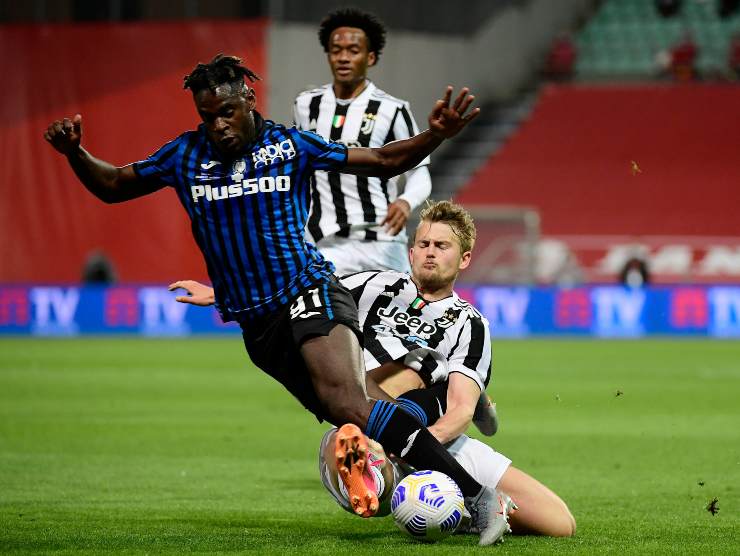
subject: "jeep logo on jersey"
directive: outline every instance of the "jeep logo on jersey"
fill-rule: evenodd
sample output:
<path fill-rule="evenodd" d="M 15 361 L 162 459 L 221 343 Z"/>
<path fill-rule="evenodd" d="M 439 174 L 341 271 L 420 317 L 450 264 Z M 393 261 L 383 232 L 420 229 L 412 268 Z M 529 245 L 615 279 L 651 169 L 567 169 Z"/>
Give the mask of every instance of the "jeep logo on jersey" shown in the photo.
<path fill-rule="evenodd" d="M 400 310 L 397 306 L 392 306 L 388 308 L 379 310 L 377 314 L 390 320 L 397 325 L 405 326 L 414 335 L 427 339 L 437 330 L 437 326 L 431 324 L 416 316 L 412 316 L 405 312 Z"/>
<path fill-rule="evenodd" d="M 284 141 L 263 147 L 252 152 L 254 170 L 264 166 L 272 165 L 276 161 L 284 161 L 289 160 L 295 157 L 296 153 L 294 146 L 290 139 L 285 139 Z"/>
<path fill-rule="evenodd" d="M 260 178 L 251 178 L 226 186 L 195 185 L 191 186 L 191 193 L 194 203 L 198 203 L 200 199 L 204 198 L 209 201 L 219 200 L 261 193 L 286 192 L 290 190 L 291 186 L 291 177 L 282 175 L 277 177 L 269 176 L 264 176 Z"/>

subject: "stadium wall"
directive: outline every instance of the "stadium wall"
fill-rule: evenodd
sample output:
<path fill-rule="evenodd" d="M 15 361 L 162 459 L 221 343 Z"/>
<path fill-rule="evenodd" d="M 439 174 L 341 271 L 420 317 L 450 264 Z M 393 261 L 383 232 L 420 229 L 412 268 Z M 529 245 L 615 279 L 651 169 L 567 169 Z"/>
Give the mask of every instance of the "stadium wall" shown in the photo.
<path fill-rule="evenodd" d="M 266 78 L 256 86 L 262 109 L 266 105 L 267 67 L 265 41 L 267 20 L 237 20 L 153 23 L 6 25 L 0 28 L 0 67 L 5 95 L 0 107 L 0 195 L 0 282 L 79 282 L 83 265 L 89 253 L 101 249 L 113 261 L 119 279 L 128 282 L 162 281 L 179 276 L 206 277 L 204 265 L 192 238 L 187 217 L 170 189 L 126 204 L 106 206 L 83 190 L 65 160 L 43 140 L 43 132 L 51 121 L 80 112 L 83 116 L 83 145 L 99 157 L 120 165 L 146 157 L 161 145 L 199 123 L 189 92 L 182 90 L 182 77 L 191 71 L 195 61 L 206 61 L 221 50 L 245 57 L 256 72 Z"/>
<path fill-rule="evenodd" d="M 389 29 L 387 45 L 376 68 L 371 68 L 370 76 L 382 88 L 394 95 L 410 101 L 420 126 L 444 87 L 449 84 L 471 87 L 478 97 L 485 100 L 508 97 L 519 89 L 540 69 L 542 56 L 557 33 L 571 27 L 594 3 L 590 0 L 533 0 L 527 3 L 511 5 L 500 10 L 472 36 L 465 36 L 412 32 Z M 269 35 L 269 71 L 273 85 L 270 91 L 271 117 L 278 121 L 291 121 L 293 100 L 298 92 L 330 81 L 331 76 L 317 36 L 318 21 L 314 24 L 276 22 L 271 25 Z"/>
<path fill-rule="evenodd" d="M 113 263 L 120 282 L 164 281 L 175 275 L 205 278 L 205 269 L 190 234 L 186 216 L 178 207 L 171 190 L 121 205 L 105 206 L 83 191 L 65 163 L 41 138 L 49 121 L 79 112 L 83 114 L 84 145 L 97 155 L 118 165 L 144 157 L 163 143 L 198 124 L 189 96 L 180 89 L 181 79 L 197 60 L 206 60 L 219 51 L 239 54 L 264 78 L 257 87 L 259 110 L 277 121 L 290 122 L 293 98 L 300 89 L 329 80 L 329 73 L 316 38 L 316 26 L 275 23 L 271 28 L 266 20 L 193 20 L 185 22 L 42 24 L 17 24 L 0 26 L 0 49 L 19 54 L 0 58 L 6 89 L 14 93 L 0 106 L 0 148 L 4 158 L 0 170 L 0 232 L 5 239 L 0 246 L 0 282 L 78 282 L 87 256 L 101 250 Z M 501 10 L 474 38 L 391 31 L 390 44 L 373 76 L 391 92 L 412 101 L 420 123 L 446 83 L 471 85 L 481 97 L 506 94 L 517 87 L 525 73 L 534 71 L 532 55 L 567 21 L 589 4 L 589 0 L 568 0 L 554 9 L 548 1 L 534 0 Z"/>
<path fill-rule="evenodd" d="M 740 201 L 740 167 L 738 160 L 740 97 L 736 86 L 724 84 L 647 84 L 569 85 L 550 85 L 543 89 L 531 117 L 458 193 L 457 200 L 469 207 L 499 205 L 530 208 L 539 212 L 543 251 L 554 263 L 553 273 L 565 261 L 553 252 L 566 253 L 582 270 L 579 281 L 614 281 L 628 258 L 636 256 L 648 261 L 653 278 L 661 282 L 740 282 L 740 220 L 736 217 Z M 557 275 L 543 271 L 543 281 L 558 281 Z"/>

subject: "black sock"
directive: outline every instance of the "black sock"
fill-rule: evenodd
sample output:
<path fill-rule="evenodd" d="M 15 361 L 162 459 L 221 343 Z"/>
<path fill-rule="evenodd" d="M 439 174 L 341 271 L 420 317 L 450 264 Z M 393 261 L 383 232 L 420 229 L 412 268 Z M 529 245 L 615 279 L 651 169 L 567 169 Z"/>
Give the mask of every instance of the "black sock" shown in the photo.
<path fill-rule="evenodd" d="M 415 417 L 424 425 L 428 427 L 435 423 L 446 411 L 447 391 L 447 382 L 434 384 L 428 388 L 424 388 L 408 391 L 397 398 L 397 402 L 400 407 Z"/>
<path fill-rule="evenodd" d="M 384 446 L 385 451 L 400 457 L 419 470 L 433 469 L 445 473 L 456 482 L 466 497 L 476 496 L 482 488 L 449 453 L 419 421 L 404 411 L 398 409 L 398 405 L 378 399 L 373 407 L 364 433 Z"/>

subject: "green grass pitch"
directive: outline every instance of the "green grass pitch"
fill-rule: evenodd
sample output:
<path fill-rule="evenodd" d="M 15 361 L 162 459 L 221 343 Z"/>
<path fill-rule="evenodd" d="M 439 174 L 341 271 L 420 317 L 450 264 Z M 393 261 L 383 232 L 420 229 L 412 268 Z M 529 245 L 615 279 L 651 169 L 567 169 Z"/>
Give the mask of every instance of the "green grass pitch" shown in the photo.
<path fill-rule="evenodd" d="M 497 341 L 494 345 L 494 375 L 489 389 L 497 401 L 502 424 L 491 444 L 560 494 L 568 503 L 578 522 L 578 534 L 571 540 L 508 536 L 504 545 L 479 549 L 473 536 L 457 536 L 435 545 L 420 545 L 404 537 L 389 519 L 360 520 L 340 510 L 323 490 L 317 474 L 317 446 L 325 427 L 304 411 L 294 399 L 249 363 L 238 338 L 175 340 L 52 340 L 0 339 L 0 553 L 138 553 L 373 554 L 457 554 L 491 551 L 501 554 L 740 554 L 740 343 L 727 341 Z M 716 496 L 720 512 L 714 516 L 705 508 Z"/>

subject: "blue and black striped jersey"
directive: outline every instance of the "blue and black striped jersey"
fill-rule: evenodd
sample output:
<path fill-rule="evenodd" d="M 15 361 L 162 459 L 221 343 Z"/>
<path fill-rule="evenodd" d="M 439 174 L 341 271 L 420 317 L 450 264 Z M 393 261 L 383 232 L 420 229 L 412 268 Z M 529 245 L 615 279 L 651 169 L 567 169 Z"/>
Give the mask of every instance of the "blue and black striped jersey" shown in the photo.
<path fill-rule="evenodd" d="M 162 147 L 148 158 L 133 165 L 134 170 L 141 179 L 173 186 L 191 221 L 193 235 L 204 256 L 215 292 L 217 308 L 225 321 L 247 319 L 266 315 L 283 306 L 301 290 L 330 276 L 334 269 L 332 264 L 324 259 L 315 247 L 303 239 L 310 206 L 310 188 L 314 170 L 339 170 L 346 165 L 347 149 L 343 144 L 328 142 L 316 134 L 285 127 L 254 114 L 259 136 L 242 158 L 230 159 L 224 158 L 207 137 L 205 127 L 201 124 L 197 131 L 188 131 Z"/>

